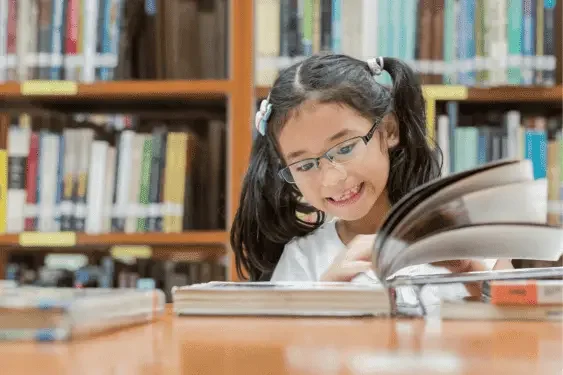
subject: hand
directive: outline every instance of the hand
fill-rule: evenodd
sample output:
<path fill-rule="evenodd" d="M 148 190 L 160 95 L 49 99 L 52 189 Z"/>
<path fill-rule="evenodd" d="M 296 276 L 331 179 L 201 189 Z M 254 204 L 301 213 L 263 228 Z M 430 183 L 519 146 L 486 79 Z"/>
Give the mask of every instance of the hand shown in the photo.
<path fill-rule="evenodd" d="M 450 261 L 444 261 L 432 263 L 432 265 L 445 268 L 454 273 L 472 272 L 481 271 L 487 271 L 487 268 L 483 262 L 472 260 L 454 260 Z M 482 283 L 478 282 L 476 283 L 466 283 L 464 286 L 471 296 L 477 297 L 481 295 Z M 512 269 L 513 267 L 511 261 L 507 259 L 498 259 L 492 270 L 505 269 Z"/>
<path fill-rule="evenodd" d="M 372 247 L 375 239 L 375 235 L 358 235 L 352 240 L 344 251 L 338 255 L 330 266 L 321 277 L 321 281 L 350 281 L 360 273 L 369 271 L 372 267 Z"/>
<path fill-rule="evenodd" d="M 432 263 L 433 266 L 443 267 L 447 269 L 453 273 L 474 272 L 479 271 L 486 271 L 488 270 L 483 262 L 472 260 L 451 260 L 449 261 L 443 261 Z M 510 260 L 504 259 L 498 260 L 492 270 L 505 269 L 513 269 L 512 264 Z"/>

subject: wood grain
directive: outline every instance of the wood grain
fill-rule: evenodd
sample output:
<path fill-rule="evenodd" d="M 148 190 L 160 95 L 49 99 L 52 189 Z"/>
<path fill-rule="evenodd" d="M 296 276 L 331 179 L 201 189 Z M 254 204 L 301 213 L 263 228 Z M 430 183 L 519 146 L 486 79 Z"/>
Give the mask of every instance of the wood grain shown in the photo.
<path fill-rule="evenodd" d="M 249 162 L 252 140 L 252 131 L 254 112 L 254 71 L 253 66 L 254 54 L 253 50 L 254 28 L 253 1 L 243 0 L 230 0 L 230 46 L 235 46 L 230 51 L 231 80 L 233 81 L 233 92 L 229 98 L 228 163 L 228 194 L 227 198 L 228 206 L 227 218 L 229 229 L 239 204 L 242 182 Z M 238 281 L 234 264 L 234 258 L 230 250 L 231 257 L 230 278 Z"/>
<path fill-rule="evenodd" d="M 328 319 L 306 318 L 252 318 L 176 317 L 169 313 L 155 323 L 120 330 L 116 332 L 74 342 L 57 344 L 17 343 L 0 343 L 0 364 L 12 374 L 79 374 L 83 375 L 128 374 L 240 375 L 319 374 L 327 375 L 376 374 L 479 374 L 559 374 L 563 366 L 563 326 L 559 323 L 529 322 L 472 322 L 427 320 L 401 320 L 374 318 L 350 318 Z"/>

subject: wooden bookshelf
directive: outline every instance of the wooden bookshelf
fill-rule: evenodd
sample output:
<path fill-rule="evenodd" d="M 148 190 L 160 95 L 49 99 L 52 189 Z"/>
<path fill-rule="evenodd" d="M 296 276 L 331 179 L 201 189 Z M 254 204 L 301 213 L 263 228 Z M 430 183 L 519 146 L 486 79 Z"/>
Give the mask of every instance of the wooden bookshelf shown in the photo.
<path fill-rule="evenodd" d="M 144 111 L 166 113 L 196 108 L 208 105 L 222 105 L 226 111 L 227 149 L 226 230 L 190 231 L 182 233 L 111 233 L 98 235 L 57 233 L 53 236 L 68 236 L 63 242 L 72 243 L 71 247 L 91 246 L 98 247 L 110 247 L 114 245 L 143 245 L 175 248 L 203 245 L 224 245 L 229 255 L 229 226 L 236 212 L 243 176 L 249 159 L 252 136 L 250 124 L 254 115 L 253 56 L 253 35 L 254 31 L 253 2 L 245 0 L 228 0 L 228 11 L 227 50 L 228 55 L 227 80 L 169 80 L 109 81 L 90 83 L 55 81 L 37 81 L 15 82 L 0 84 L 0 144 L 2 152 L 6 152 L 8 123 L 6 113 L 40 110 L 75 113 L 84 112 L 124 112 L 131 111 L 138 115 Z M 3 272 L 6 253 L 1 250 L 22 247 L 22 238 L 31 234 L 0 234 L 0 272 Z M 50 247 L 47 242 L 41 242 L 49 233 L 38 234 L 37 246 L 27 244 L 26 247 Z M 231 266 L 228 277 L 236 280 L 236 273 Z"/>
<path fill-rule="evenodd" d="M 504 86 L 503 87 L 481 88 L 471 87 L 467 89 L 467 98 L 462 100 L 469 102 L 537 102 L 554 102 L 561 103 L 563 100 L 563 86 L 546 87 Z M 261 86 L 256 88 L 255 93 L 257 98 L 263 98 L 267 97 L 270 87 Z"/>
<path fill-rule="evenodd" d="M 10 234 L 0 236 L 0 246 L 5 247 L 31 247 L 76 246 L 108 247 L 114 245 L 141 245 L 154 246 L 177 245 L 220 245 L 225 244 L 228 240 L 228 233 L 225 231 L 190 231 L 192 232 L 174 233 L 111 233 L 96 235 L 92 235 L 81 233 L 66 232 L 56 233 L 38 233 L 30 232 L 18 234 Z M 25 237 L 36 237 L 32 240 L 26 240 Z M 65 236 L 64 240 L 58 239 Z M 59 245 L 62 243 L 67 245 Z"/>
<path fill-rule="evenodd" d="M 220 99 L 224 98 L 231 93 L 234 83 L 230 80 L 198 80 L 192 81 L 188 80 L 152 81 L 141 80 L 137 81 L 112 81 L 96 82 L 88 84 L 84 83 L 60 81 L 48 81 L 32 80 L 24 83 L 10 83 L 0 84 L 0 100 L 4 100 L 16 98 L 42 98 L 54 100 L 69 96 L 87 100 L 101 98 L 117 99 L 126 98 L 199 98 Z"/>

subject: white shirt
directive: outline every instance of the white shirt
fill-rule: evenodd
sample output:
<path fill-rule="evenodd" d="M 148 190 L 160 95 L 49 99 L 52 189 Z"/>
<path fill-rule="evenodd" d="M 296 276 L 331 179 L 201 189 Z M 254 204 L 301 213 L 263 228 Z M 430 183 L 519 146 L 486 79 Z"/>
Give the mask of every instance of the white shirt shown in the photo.
<path fill-rule="evenodd" d="M 336 229 L 336 218 L 326 222 L 315 231 L 303 237 L 295 238 L 286 245 L 270 281 L 318 281 L 332 263 L 336 256 L 346 248 L 339 236 Z M 447 284 L 449 285 L 431 286 L 424 287 L 422 295 L 426 303 L 435 304 L 441 299 L 455 299 L 464 297 L 469 295 L 465 287 L 461 284 Z M 399 272 L 401 274 L 427 274 L 450 273 L 446 268 L 425 264 L 423 265 L 409 267 Z M 414 291 L 403 287 L 400 293 L 404 302 L 411 303 L 416 303 Z M 485 264 L 488 269 L 493 269 L 496 259 L 486 259 Z M 370 275 L 374 280 L 378 280 L 374 273 L 370 271 Z"/>

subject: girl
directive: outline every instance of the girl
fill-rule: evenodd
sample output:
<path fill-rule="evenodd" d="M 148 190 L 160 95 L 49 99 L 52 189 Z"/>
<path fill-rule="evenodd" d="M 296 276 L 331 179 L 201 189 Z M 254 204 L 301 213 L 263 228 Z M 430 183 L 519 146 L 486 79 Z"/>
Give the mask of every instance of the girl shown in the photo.
<path fill-rule="evenodd" d="M 243 279 L 245 271 L 252 280 L 348 281 L 371 269 L 371 246 L 374 236 L 392 205 L 412 189 L 439 176 L 440 164 L 437 156 L 427 143 L 425 131 L 425 107 L 421 89 L 412 70 L 406 64 L 395 58 L 378 58 L 366 62 L 340 54 L 314 55 L 281 72 L 275 82 L 267 100 L 263 101 L 256 118 L 256 125 L 260 134 L 254 143 L 249 168 L 243 183 L 242 194 L 231 232 L 231 245 L 235 253 L 237 273 Z M 451 272 L 482 270 L 491 267 L 479 262 L 457 261 L 440 263 Z M 381 74 L 384 69 L 393 79 L 393 87 L 389 89 L 377 83 L 373 76 Z M 316 212 L 316 222 L 310 223 L 299 219 L 298 214 Z M 410 272 L 426 272 L 422 266 Z M 327 221 L 327 215 L 335 218 Z"/>

